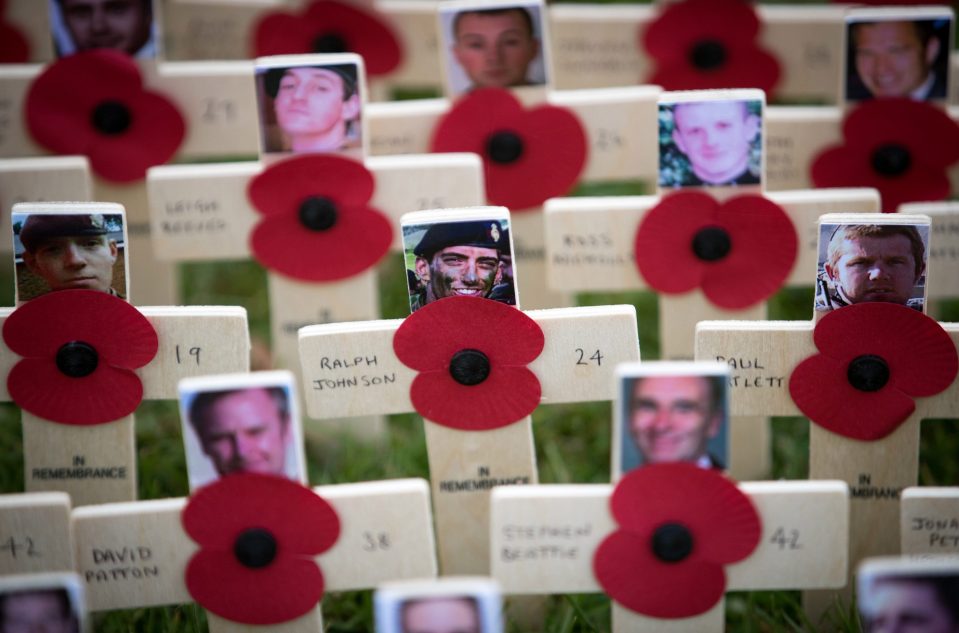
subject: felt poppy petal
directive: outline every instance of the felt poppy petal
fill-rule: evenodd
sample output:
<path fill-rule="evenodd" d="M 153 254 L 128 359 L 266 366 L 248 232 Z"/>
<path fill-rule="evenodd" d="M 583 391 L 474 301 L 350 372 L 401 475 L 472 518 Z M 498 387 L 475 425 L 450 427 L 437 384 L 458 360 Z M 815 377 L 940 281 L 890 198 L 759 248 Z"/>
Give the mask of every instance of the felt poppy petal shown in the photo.
<path fill-rule="evenodd" d="M 514 423 L 529 415 L 539 404 L 541 397 L 541 387 L 536 375 L 524 367 L 509 367 L 493 366 L 488 377 L 480 385 L 464 386 L 453 380 L 448 371 L 422 373 L 416 376 L 411 386 L 410 397 L 416 411 L 425 418 L 446 427 L 469 431 L 490 430 Z"/>
<path fill-rule="evenodd" d="M 339 206 L 364 206 L 373 195 L 375 184 L 373 177 L 362 163 L 340 157 L 327 155 L 302 155 L 276 163 L 252 179 L 248 187 L 248 196 L 253 206 L 262 214 L 297 214 L 302 201 L 309 196 L 321 196 L 330 198 Z"/>
<path fill-rule="evenodd" d="M 611 510 L 618 524 L 626 530 L 642 535 L 651 535 L 659 525 L 669 522 L 677 522 L 687 527 L 693 536 L 696 550 L 696 558 L 724 564 L 736 562 L 748 556 L 758 544 L 761 532 L 760 518 L 749 498 L 741 492 L 735 484 L 719 473 L 699 468 L 693 464 L 671 463 L 637 469 L 629 473 L 619 482 L 611 497 Z"/>
<path fill-rule="evenodd" d="M 722 227 L 728 232 L 732 249 L 723 259 L 704 267 L 702 287 L 705 295 L 714 305 L 731 310 L 746 308 L 770 297 L 779 290 L 791 271 L 798 251 L 798 237 L 789 217 L 777 204 L 761 196 L 749 195 L 734 197 L 723 204 L 719 213 Z"/>
<path fill-rule="evenodd" d="M 202 607 L 228 620 L 253 625 L 273 625 L 300 617 L 316 606 L 323 594 L 324 584 L 322 573 L 314 560 L 285 555 L 281 547 L 276 559 L 268 566 L 258 569 L 251 569 L 240 564 L 231 551 L 201 550 L 192 557 L 187 567 L 185 580 L 189 593 Z"/>
<path fill-rule="evenodd" d="M 313 53 L 313 40 L 316 36 L 315 25 L 304 17 L 283 12 L 272 12 L 264 15 L 255 23 L 253 36 L 254 56 L 266 56 L 290 54 L 302 54 Z"/>
<path fill-rule="evenodd" d="M 7 388 L 12 400 L 24 410 L 49 421 L 73 425 L 95 425 L 114 421 L 132 413 L 142 400 L 143 390 L 139 377 L 131 371 L 113 367 L 101 362 L 90 375 L 80 378 L 72 378 L 61 373 L 53 359 L 37 358 L 21 359 L 11 370 L 7 378 Z"/>
<path fill-rule="evenodd" d="M 430 145 L 430 151 L 435 153 L 450 152 L 471 152 L 479 154 L 485 158 L 486 152 L 486 140 L 489 134 L 499 129 L 515 130 L 522 125 L 523 111 L 521 103 L 506 90 L 494 88 L 475 89 L 459 100 L 456 104 L 438 123 L 434 130 Z"/>
<path fill-rule="evenodd" d="M 726 585 L 725 572 L 719 564 L 701 560 L 686 560 L 671 564 L 661 562 L 652 554 L 649 537 L 618 530 L 607 537 L 598 547 L 593 560 L 594 574 L 606 593 L 622 606 L 647 616 L 661 618 L 687 618 L 706 612 L 722 598 Z"/>
<path fill-rule="evenodd" d="M 759 31 L 759 19 L 750 4 L 742 0 L 688 0 L 669 4 L 642 34 L 642 45 L 649 54 L 659 61 L 686 60 L 690 47 L 701 41 L 716 41 L 726 46 L 754 40 Z"/>
<path fill-rule="evenodd" d="M 523 155 L 513 163 L 499 164 L 491 160 L 486 160 L 487 176 L 487 198 L 491 204 L 502 205 L 516 211 L 541 206 L 546 199 L 567 195 L 577 181 L 586 163 L 587 151 L 586 135 L 577 117 L 564 108 L 547 105 L 542 105 L 528 111 L 518 132 L 523 141 Z"/>
<path fill-rule="evenodd" d="M 894 304 L 876 302 L 851 305 L 829 313 L 819 321 L 814 332 L 814 339 L 817 349 L 845 365 L 860 355 L 874 355 L 882 357 L 890 367 L 890 378 L 896 388 L 914 397 L 937 395 L 951 384 L 959 371 L 959 358 L 950 337 L 935 320 L 911 308 Z M 909 332 L 909 337 L 903 337 L 902 332 Z"/>
<path fill-rule="evenodd" d="M 360 5 L 354 6 L 331 0 L 319 0 L 312 3 L 306 10 L 306 16 L 315 27 L 314 37 L 325 32 L 331 32 L 340 36 L 345 40 L 348 50 L 363 56 L 366 71 L 373 76 L 386 74 L 396 69 L 402 60 L 402 51 L 398 38 L 392 29 L 374 13 L 363 9 Z"/>
<path fill-rule="evenodd" d="M 393 347 L 397 357 L 403 364 L 417 371 L 447 371 L 452 355 L 463 349 L 476 349 L 483 352 L 494 366 L 524 366 L 537 358 L 545 347 L 545 336 L 536 322 L 521 311 L 499 302 L 468 297 L 450 297 L 429 303 L 405 319 L 394 335 Z"/>
<path fill-rule="evenodd" d="M 158 347 L 157 335 L 151 323 L 135 308 L 123 300 L 104 292 L 89 290 L 64 290 L 43 295 L 20 306 L 5 320 L 3 327 L 3 339 L 12 352 L 24 357 L 52 359 L 63 344 L 72 341 L 83 341 L 94 347 L 105 364 L 128 369 L 136 369 L 150 362 L 156 354 Z"/>
<path fill-rule="evenodd" d="M 692 241 L 697 231 L 707 226 L 717 225 L 718 204 L 711 196 L 699 191 L 676 192 L 663 198 L 654 208 L 647 212 L 637 232 L 634 244 L 635 259 L 640 274 L 650 286 L 661 292 L 672 294 L 686 292 L 700 285 L 704 272 L 704 263 L 696 257 L 692 250 Z"/>
<path fill-rule="evenodd" d="M 262 528 L 272 533 L 280 547 L 279 556 L 313 556 L 330 548 L 338 538 L 340 529 L 339 520 L 332 506 L 306 486 L 282 477 L 258 474 L 236 474 L 221 479 L 195 492 L 180 517 L 185 530 L 201 547 L 231 552 L 237 535 L 248 528 Z"/>
<path fill-rule="evenodd" d="M 90 159 L 92 169 L 103 178 L 116 182 L 128 182 L 143 179 L 148 168 L 169 161 L 176 153 L 182 142 L 186 132 L 185 121 L 177 109 L 165 98 L 155 93 L 143 92 L 130 99 L 129 105 L 132 112 L 130 127 L 122 134 L 114 137 L 100 135 L 86 153 Z"/>
<path fill-rule="evenodd" d="M 913 400 L 890 384 L 875 392 L 863 392 L 851 386 L 846 378 L 847 364 L 820 354 L 803 360 L 792 372 L 789 383 L 790 395 L 803 414 L 820 426 L 848 438 L 864 441 L 880 440 L 896 429 L 916 408 Z"/>
<path fill-rule="evenodd" d="M 758 88 L 771 93 L 781 77 L 781 65 L 774 56 L 759 48 L 739 46 L 727 48 L 727 60 L 721 67 L 705 71 L 697 68 L 684 59 L 658 65 L 647 79 L 647 83 L 659 85 L 668 90 L 722 89 L 727 88 Z"/>
<path fill-rule="evenodd" d="M 843 123 L 843 136 L 849 147 L 864 148 L 871 154 L 873 148 L 886 144 L 902 144 L 925 164 L 931 167 L 945 168 L 959 160 L 959 127 L 944 110 L 925 102 L 902 98 L 890 99 L 876 99 L 864 101 L 850 112 Z"/>
<path fill-rule="evenodd" d="M 256 225 L 250 239 L 251 249 L 256 259 L 267 268 L 292 278 L 307 281 L 335 281 L 348 278 L 370 269 L 386 255 L 392 242 L 393 232 L 391 222 L 378 211 L 366 207 L 340 208 L 335 226 L 323 231 L 316 231 L 306 228 L 295 215 L 269 216 Z"/>
<path fill-rule="evenodd" d="M 29 43 L 20 30 L 7 23 L 0 22 L 0 63 L 25 63 L 29 60 L 30 50 Z"/>

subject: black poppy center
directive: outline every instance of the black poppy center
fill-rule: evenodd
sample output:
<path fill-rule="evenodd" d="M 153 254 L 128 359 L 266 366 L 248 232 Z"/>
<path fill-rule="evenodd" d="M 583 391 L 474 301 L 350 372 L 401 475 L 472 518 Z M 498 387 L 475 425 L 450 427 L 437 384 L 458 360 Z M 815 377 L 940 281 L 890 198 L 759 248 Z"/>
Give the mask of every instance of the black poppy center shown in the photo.
<path fill-rule="evenodd" d="M 890 374 L 888 365 L 884 359 L 875 355 L 861 355 L 851 361 L 847 368 L 847 379 L 852 386 L 860 391 L 869 392 L 877 391 L 885 386 L 889 380 Z"/>
<path fill-rule="evenodd" d="M 467 386 L 472 386 L 481 383 L 490 375 L 490 365 L 488 357 L 480 351 L 472 349 L 465 349 L 455 353 L 450 361 L 449 372 L 453 379 L 460 384 Z"/>
<path fill-rule="evenodd" d="M 95 129 L 106 135 L 115 135 L 120 134 L 128 129 L 132 121 L 132 117 L 129 108 L 120 102 L 114 101 L 103 101 L 94 108 L 91 115 L 91 122 Z"/>
<path fill-rule="evenodd" d="M 270 564 L 275 558 L 277 550 L 276 538 L 267 530 L 260 528 L 249 528 L 240 533 L 234 543 L 234 554 L 239 562 L 243 565 L 250 568 L 261 568 Z"/>
<path fill-rule="evenodd" d="M 56 364 L 58 369 L 67 376 L 75 378 L 84 377 L 94 372 L 98 365 L 98 354 L 94 347 L 82 341 L 71 341 L 60 347 L 56 355 Z"/>
<path fill-rule="evenodd" d="M 507 164 L 514 162 L 522 156 L 524 148 L 522 139 L 516 134 L 510 131 L 500 131 L 492 134 L 487 140 L 486 148 L 488 157 L 496 163 Z"/>
<path fill-rule="evenodd" d="M 332 32 L 327 32 L 319 35 L 312 41 L 313 52 L 318 53 L 340 53 L 347 52 L 347 47 L 346 42 L 343 37 L 336 33 Z"/>
<path fill-rule="evenodd" d="M 655 556 L 664 562 L 671 563 L 682 561 L 691 553 L 694 543 L 692 533 L 684 526 L 677 523 L 665 523 L 655 529 L 652 539 L 652 549 Z"/>
<path fill-rule="evenodd" d="M 727 52 L 725 46 L 721 43 L 715 40 L 702 40 L 693 45 L 689 53 L 689 59 L 693 66 L 701 70 L 708 71 L 717 69 L 725 64 L 727 57 Z"/>
<path fill-rule="evenodd" d="M 701 229 L 694 235 L 692 242 L 692 249 L 696 257 L 701 260 L 709 262 L 719 260 L 725 257 L 729 252 L 731 248 L 731 241 L 729 235 L 724 229 L 714 226 L 709 226 Z"/>
<path fill-rule="evenodd" d="M 906 147 L 896 144 L 887 144 L 879 147 L 873 151 L 871 158 L 871 163 L 874 170 L 882 176 L 893 177 L 901 175 L 909 169 L 911 165 L 911 156 L 909 151 Z"/>
<path fill-rule="evenodd" d="M 302 225 L 311 230 L 316 231 L 324 231 L 334 226 L 337 219 L 337 211 L 336 204 L 330 199 L 326 197 L 316 196 L 309 196 L 301 203 L 299 211 L 299 219 Z"/>

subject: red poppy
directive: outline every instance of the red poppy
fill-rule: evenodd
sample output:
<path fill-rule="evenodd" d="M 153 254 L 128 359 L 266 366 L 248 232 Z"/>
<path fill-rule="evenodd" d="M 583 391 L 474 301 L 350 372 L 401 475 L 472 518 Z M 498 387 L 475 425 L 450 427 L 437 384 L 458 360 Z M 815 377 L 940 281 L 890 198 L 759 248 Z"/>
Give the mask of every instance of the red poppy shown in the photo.
<path fill-rule="evenodd" d="M 486 299 L 469 297 L 449 297 L 427 304 L 408 317 L 394 334 L 393 345 L 397 358 L 407 366 L 419 372 L 412 384 L 410 395 L 413 406 L 423 417 L 447 427 L 463 430 L 490 430 L 511 424 L 530 414 L 540 402 L 541 388 L 537 376 L 525 366 L 540 355 L 545 345 L 544 335 L 538 324 L 519 310 L 502 303 Z"/>
<path fill-rule="evenodd" d="M 930 201 L 946 199 L 950 194 L 950 183 L 945 170 L 959 159 L 959 126 L 942 110 L 927 103 L 905 99 L 874 99 L 862 102 L 848 113 L 843 123 L 844 144 L 827 148 L 815 158 L 811 168 L 811 177 L 816 187 L 873 187 L 880 191 L 884 212 L 895 212 L 900 204 L 913 201 Z"/>
<path fill-rule="evenodd" d="M 285 478 L 271 475 L 243 473 L 230 475 L 200 489 L 192 495 L 181 516 L 184 529 L 201 547 L 192 557 L 186 570 L 186 583 L 189 593 L 200 605 L 219 616 L 235 622 L 254 625 L 273 625 L 300 617 L 316 606 L 324 592 L 324 576 L 314 557 L 333 546 L 340 534 L 339 520 L 333 507 L 307 487 Z"/>
<path fill-rule="evenodd" d="M 3 325 L 3 339 L 10 350 L 22 357 L 7 376 L 7 387 L 12 400 L 23 409 L 46 420 L 73 425 L 92 425 L 114 421 L 133 412 L 142 400 L 143 387 L 134 370 L 149 363 L 157 353 L 158 339 L 153 326 L 140 312 L 125 301 L 104 292 L 92 290 L 65 290 L 45 294 L 22 305 L 12 312 Z"/>
<path fill-rule="evenodd" d="M 30 50 L 29 43 L 20 30 L 12 24 L 3 20 L 3 16 L 5 15 L 7 2 L 4 0 L 0 0 L 0 63 L 26 63 L 29 59 Z"/>
<path fill-rule="evenodd" d="M 366 71 L 373 76 L 387 74 L 396 69 L 402 61 L 403 53 L 398 37 L 388 23 L 375 13 L 356 6 L 332 0 L 313 0 L 302 13 L 295 14 L 278 11 L 265 14 L 255 26 L 254 47 L 256 56 L 288 54 L 353 52 L 363 56 Z"/>
<path fill-rule="evenodd" d="M 274 164 L 252 180 L 248 188 L 248 196 L 253 206 L 265 217 L 257 224 L 250 238 L 251 249 L 259 262 L 272 270 L 295 279 L 307 281 L 335 281 L 350 277 L 371 268 L 386 254 L 392 242 L 393 230 L 389 219 L 368 204 L 375 187 L 374 178 L 361 163 L 333 155 L 302 155 Z"/>
<path fill-rule="evenodd" d="M 761 25 L 752 3 L 742 0 L 686 0 L 668 4 L 656 20 L 650 23 L 641 36 L 642 46 L 656 62 L 655 70 L 646 82 L 672 90 L 739 88 L 759 88 L 771 93 L 779 80 L 781 72 L 779 63 L 773 55 L 758 46 L 756 41 Z"/>
<path fill-rule="evenodd" d="M 707 194 L 699 191 L 684 191 L 668 195 L 646 214 L 636 234 L 634 251 L 639 272 L 649 285 L 658 291 L 670 294 L 684 293 L 700 286 L 712 304 L 725 309 L 743 309 L 765 299 L 778 290 L 792 269 L 797 254 L 798 240 L 791 220 L 777 204 L 761 196 L 743 195 L 732 198 L 721 204 Z"/>
<path fill-rule="evenodd" d="M 761 520 L 750 499 L 722 474 L 687 463 L 666 463 L 643 467 L 630 472 L 618 483 L 611 497 L 611 511 L 620 528 L 608 536 L 598 547 L 593 560 L 594 574 L 606 593 L 622 606 L 647 616 L 661 618 L 689 618 L 709 610 L 723 597 L 726 583 L 724 565 L 738 562 L 751 554 L 758 544 L 761 532 Z"/>
<path fill-rule="evenodd" d="M 487 198 L 491 204 L 506 206 L 514 211 L 540 206 L 546 199 L 566 195 L 577 181 L 586 163 L 587 142 L 585 132 L 577 117 L 564 108 L 544 104 L 527 110 L 508 90 L 497 88 L 476 89 L 461 99 L 437 124 L 431 142 L 431 152 L 472 152 L 480 155 L 484 162 Z"/>
<path fill-rule="evenodd" d="M 26 98 L 26 122 L 33 139 L 47 149 L 59 154 L 82 154 L 89 158 L 94 171 L 104 179 L 120 183 L 143 179 L 147 168 L 168 161 L 177 151 L 185 134 L 185 121 L 173 104 L 159 94 L 144 90 L 142 78 L 136 64 L 128 56 L 112 50 L 99 49 L 78 53 L 61 59 L 46 68 L 32 83 Z"/>
<path fill-rule="evenodd" d="M 932 396 L 946 389 L 955 379 L 959 365 L 956 349 L 949 336 L 935 320 L 906 306 L 879 302 L 855 304 L 830 312 L 819 321 L 814 332 L 814 343 L 821 353 L 803 360 L 792 372 L 789 384 L 790 394 L 801 411 L 814 422 L 831 431 L 849 438 L 866 441 L 881 439 L 895 430 L 915 409 L 913 398 Z"/>

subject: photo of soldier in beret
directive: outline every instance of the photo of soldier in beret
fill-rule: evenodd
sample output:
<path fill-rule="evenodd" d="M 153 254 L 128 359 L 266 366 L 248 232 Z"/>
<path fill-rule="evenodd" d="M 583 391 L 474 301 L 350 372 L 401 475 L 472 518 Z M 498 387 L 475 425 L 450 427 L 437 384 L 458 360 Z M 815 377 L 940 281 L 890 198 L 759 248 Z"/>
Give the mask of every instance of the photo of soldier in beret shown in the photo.
<path fill-rule="evenodd" d="M 403 227 L 410 297 L 411 312 L 442 298 L 460 296 L 489 298 L 510 305 L 516 305 L 516 295 L 512 267 L 512 252 L 507 219 L 485 219 L 477 220 L 412 225 Z"/>

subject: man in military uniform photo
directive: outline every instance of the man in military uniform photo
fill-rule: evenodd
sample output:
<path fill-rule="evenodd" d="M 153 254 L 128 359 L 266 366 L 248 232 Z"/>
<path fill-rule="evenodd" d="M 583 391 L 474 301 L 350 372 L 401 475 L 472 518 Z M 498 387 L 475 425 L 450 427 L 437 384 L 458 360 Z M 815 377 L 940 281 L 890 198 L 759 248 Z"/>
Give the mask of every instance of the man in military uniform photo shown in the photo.
<path fill-rule="evenodd" d="M 437 223 L 429 227 L 413 250 L 415 257 L 415 273 L 420 282 L 419 287 L 411 286 L 411 311 L 415 311 L 427 304 L 446 297 L 461 296 L 490 298 L 493 288 L 502 278 L 501 255 L 509 250 L 509 235 L 498 220 L 473 221 Z M 514 293 L 503 293 L 504 297 L 515 297 Z"/>

